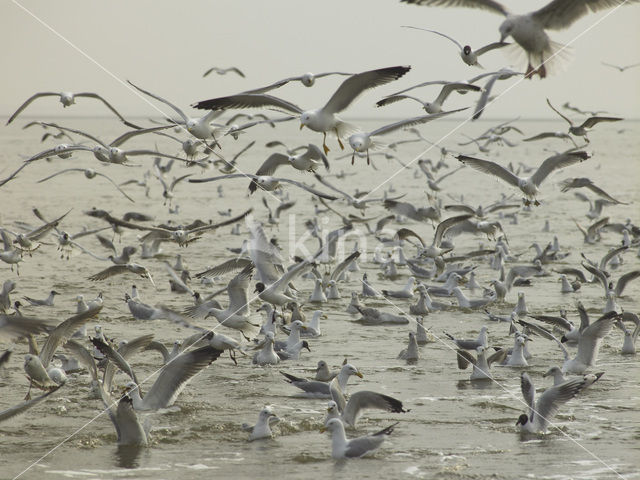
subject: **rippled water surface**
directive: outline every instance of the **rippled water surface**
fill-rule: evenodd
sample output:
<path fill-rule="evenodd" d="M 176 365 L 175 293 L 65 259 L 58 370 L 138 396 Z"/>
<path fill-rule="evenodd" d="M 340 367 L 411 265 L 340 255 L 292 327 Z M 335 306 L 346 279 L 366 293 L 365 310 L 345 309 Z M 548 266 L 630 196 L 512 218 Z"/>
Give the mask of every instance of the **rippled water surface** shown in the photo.
<path fill-rule="evenodd" d="M 440 340 L 420 348 L 421 359 L 414 366 L 396 358 L 416 324 L 412 317 L 408 326 L 362 326 L 345 312 L 351 291 L 361 291 L 360 272 L 339 286 L 343 297 L 320 306 L 329 317 L 321 322 L 323 337 L 310 340 L 311 352 L 273 368 L 252 366 L 250 358 L 238 355 L 238 366 L 224 354 L 189 384 L 170 411 L 149 417 L 153 429 L 149 448 L 117 448 L 115 431 L 99 401 L 88 398 L 89 375 L 73 374 L 64 388 L 26 414 L 0 424 L 0 478 L 11 478 L 25 471 L 21 478 L 266 478 L 402 478 L 498 479 L 529 478 L 553 479 L 638 478 L 640 451 L 640 371 L 637 356 L 621 356 L 622 334 L 614 328 L 604 340 L 596 370 L 606 372 L 599 382 L 561 409 L 549 434 L 522 437 L 514 423 L 525 408 L 521 401 L 519 369 L 495 368 L 495 383 L 471 384 L 468 372 L 456 369 L 456 356 L 441 332 L 472 338 L 487 323 L 492 346 L 511 346 L 507 323 L 489 323 L 484 313 L 454 309 L 430 314 L 423 321 Z M 66 160 L 39 161 L 0 189 L 0 224 L 17 231 L 21 222 L 38 225 L 30 209 L 37 207 L 50 219 L 72 209 L 61 225 L 69 233 L 102 225 L 82 212 L 94 206 L 118 216 L 132 210 L 154 214 L 156 222 L 188 223 L 196 219 L 219 221 L 229 207 L 235 215 L 252 205 L 255 219 L 267 220 L 262 196 L 275 208 L 275 198 L 260 191 L 249 198 L 246 179 L 224 182 L 221 199 L 214 184 L 179 184 L 174 192 L 179 214 L 168 214 L 159 182 L 151 176 L 149 198 L 137 185 L 123 187 L 137 202 L 129 203 L 104 179 L 87 180 L 79 173 L 69 173 L 39 185 L 36 181 L 66 167 L 93 167 L 120 182 L 141 176 L 152 164 L 152 158 L 136 157 L 130 167 L 100 165 L 91 154 L 77 154 Z M 238 247 L 247 235 L 243 224 L 241 237 L 229 234 L 231 226 L 207 233 L 186 248 L 164 242 L 162 258 L 134 260 L 149 267 L 158 286 L 129 274 L 94 283 L 86 278 L 109 265 L 76 250 L 69 260 L 61 259 L 52 236 L 21 263 L 19 276 L 2 263 L 0 280 L 13 279 L 19 284 L 11 298 L 44 297 L 51 288 L 61 292 L 52 309 L 24 308 L 24 313 L 62 319 L 74 314 L 76 294 L 91 298 L 103 291 L 105 308 L 88 326 L 101 325 L 109 338 L 123 340 L 151 332 L 168 346 L 193 332 L 164 320 L 134 321 L 123 299 L 135 282 L 145 302 L 180 309 L 192 304 L 189 296 L 171 293 L 162 260 L 173 262 L 179 252 L 192 274 L 232 257 L 229 247 Z M 640 126 L 631 121 L 597 129 L 590 134 L 592 159 L 554 174 L 541 187 L 541 207 L 519 212 L 517 224 L 501 219 L 511 248 L 525 264 L 534 257 L 533 241 L 545 246 L 555 235 L 569 256 L 556 265 L 579 267 L 581 253 L 596 260 L 622 241 L 618 233 L 605 233 L 600 244 L 586 245 L 573 220 L 588 226 L 587 205 L 556 185 L 564 178 L 586 176 L 627 204 L 604 208 L 611 222 L 640 221 Z M 365 376 L 350 381 L 350 391 L 375 390 L 403 400 L 407 414 L 366 411 L 353 435 L 377 431 L 393 422 L 400 422 L 392 435 L 371 458 L 338 463 L 331 459 L 329 435 L 320 433 L 327 400 L 298 398 L 296 389 L 284 382 L 279 370 L 310 376 L 321 358 L 337 369 L 346 356 Z M 333 174 L 343 171 L 357 175 L 330 180 L 348 191 L 372 190 L 396 172 L 397 176 L 371 195 L 379 198 L 391 185 L 404 201 L 426 206 L 424 175 L 414 176 L 415 164 L 402 171 L 397 161 L 372 156 L 375 168 L 366 166 L 364 159 L 340 160 L 335 139 L 328 139 Z M 523 290 L 530 312 L 555 314 L 563 307 L 576 322 L 575 302 L 581 299 L 594 320 L 606 302 L 600 284 L 585 284 L 577 293 L 561 295 L 557 272 L 547 276 L 533 279 L 533 286 L 513 288 L 503 303 L 492 306 L 491 312 L 508 315 Z M 230 157 L 255 138 L 257 144 L 238 160 L 239 168 L 252 173 L 271 151 L 263 144 L 277 138 L 290 145 L 321 141 L 320 135 L 298 131 L 296 125 L 280 125 L 276 131 L 268 127 L 223 143 L 223 155 Z M 446 205 L 461 194 L 470 205 L 486 205 L 511 192 L 503 183 L 466 168 L 442 182 L 439 196 Z M 286 259 L 292 258 L 291 240 L 305 236 L 304 222 L 315 215 L 309 195 L 292 187 L 285 188 L 297 205 L 282 215 L 279 226 L 265 226 L 268 234 L 278 239 Z M 13 127 L 0 129 L 0 175 L 3 179 L 26 157 L 47 148 L 36 131 Z M 537 165 L 554 149 L 567 148 L 560 140 L 523 144 L 515 134 L 516 148 L 495 146 L 490 153 L 476 156 L 506 163 Z M 344 251 L 350 252 L 356 240 L 364 254 L 359 265 L 376 288 L 401 288 L 409 274 L 404 266 L 396 280 L 379 278 L 380 267 L 371 261 L 378 242 L 361 227 L 344 241 Z M 27 345 L 19 342 L 8 365 L 0 371 L 0 410 L 22 401 L 28 387 L 21 364 Z M 541 375 L 552 365 L 562 363 L 562 354 L 555 345 L 536 336 L 529 347 L 534 356 L 526 370 L 538 388 L 550 385 Z M 255 421 L 262 406 L 270 404 L 281 419 L 273 440 L 248 443 L 240 423 Z M 109 119 L 58 118 L 58 122 L 88 130 L 109 141 L 123 130 Z M 131 360 L 142 379 L 162 365 L 157 354 L 145 353 Z M 639 312 L 640 280 L 630 283 L 617 303 L 626 310 Z M 410 300 L 365 300 L 365 304 L 398 314 L 409 310 Z M 479 134 L 492 124 L 481 122 L 456 130 L 443 144 L 453 149 L 464 139 L 459 133 Z M 456 254 L 491 244 L 486 238 L 466 235 L 455 238 Z M 614 278 L 640 267 L 637 246 L 624 254 L 622 265 L 611 272 Z M 526 135 L 564 128 L 559 122 L 519 122 Z M 456 122 L 442 121 L 422 130 L 433 141 L 459 127 Z M 147 138 L 131 144 L 177 153 L 177 145 L 161 138 Z M 464 262 L 477 265 L 477 278 L 484 286 L 497 275 L 485 259 Z M 400 146 L 396 155 L 406 164 L 427 148 L 416 143 Z M 430 242 L 434 231 L 431 224 L 405 223 Z M 125 231 L 116 246 L 137 245 L 140 232 Z M 312 280 L 296 280 L 301 300 L 306 300 L 313 288 Z M 320 214 L 318 221 L 329 230 L 341 225 L 334 214 Z M 284 169 L 277 174 L 312 183 L 311 175 Z M 101 255 L 107 255 L 93 236 L 78 241 Z M 211 287 L 192 283 L 195 290 L 210 293 L 232 277 L 228 274 Z M 168 177 L 185 173 L 202 176 L 200 169 L 174 166 Z M 381 217 L 389 213 L 375 204 L 365 212 L 367 217 Z M 361 214 L 354 209 L 334 202 L 342 214 Z M 314 252 L 318 241 L 310 237 L 303 243 Z M 432 150 L 423 156 L 437 161 L 440 152 Z M 209 318 L 199 323 L 211 328 L 218 324 Z M 551 232 L 543 233 L 544 220 L 550 220 Z M 416 249 L 407 243 L 405 252 L 412 256 Z M 364 121 L 360 123 L 370 130 L 378 125 Z M 126 376 L 116 375 L 116 382 L 126 384 Z M 235 331 L 219 328 L 225 334 L 237 336 Z M 448 156 L 450 169 L 458 161 Z M 261 311 L 251 317 L 261 323 Z M 317 307 L 306 305 L 307 315 Z M 219 174 L 214 168 L 203 175 Z"/>

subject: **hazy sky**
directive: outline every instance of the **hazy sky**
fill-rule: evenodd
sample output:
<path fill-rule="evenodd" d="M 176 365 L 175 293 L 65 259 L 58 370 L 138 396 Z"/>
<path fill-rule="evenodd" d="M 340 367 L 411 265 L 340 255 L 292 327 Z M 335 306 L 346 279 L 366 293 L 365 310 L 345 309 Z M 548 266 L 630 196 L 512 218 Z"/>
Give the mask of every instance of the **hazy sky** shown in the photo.
<path fill-rule="evenodd" d="M 377 109 L 372 104 L 384 95 L 427 80 L 465 80 L 483 71 L 463 64 L 453 43 L 436 35 L 400 27 L 410 25 L 439 30 L 475 48 L 497 40 L 500 15 L 472 9 L 420 7 L 401 3 L 397 0 L 259 0 L 171 1 L 143 1 L 29 0 L 14 2 L 0 1 L 2 70 L 0 96 L 0 112 L 5 119 L 28 97 L 38 91 L 93 91 L 101 94 L 125 115 L 159 115 L 124 83 L 125 78 L 177 104 L 194 116 L 202 114 L 188 106 L 195 101 L 234 93 L 305 72 L 341 71 L 356 72 L 394 65 L 410 65 L 414 68 L 401 80 L 370 92 L 342 114 L 343 119 L 375 116 L 386 117 L 421 114 L 413 102 Z M 519 115 L 524 119 L 553 116 L 545 104 L 546 96 L 559 105 L 567 100 L 584 109 L 600 109 L 629 118 L 640 117 L 640 67 L 623 73 L 603 66 L 601 61 L 624 65 L 640 62 L 640 4 L 622 7 L 596 25 L 609 11 L 584 17 L 567 30 L 550 32 L 553 39 L 566 44 L 593 26 L 573 43 L 573 56 L 564 73 L 542 80 L 523 81 L 499 99 L 484 116 L 507 119 Z M 308 89 L 297 83 L 272 92 L 305 108 L 321 107 L 342 79 L 330 76 Z M 63 113 L 56 97 L 36 100 L 24 113 L 41 118 Z M 80 99 L 72 109 L 76 116 L 107 113 L 101 105 L 89 99 Z M 487 71 L 508 65 L 510 58 L 499 50 L 480 57 Z M 201 76 L 210 66 L 236 66 L 247 74 L 245 80 L 233 74 Z M 540 1 L 504 0 L 513 12 L 527 12 L 547 3 Z M 454 109 L 472 104 L 475 96 L 453 96 L 447 106 Z M 415 92 L 424 99 L 437 96 L 436 86 Z M 516 81 L 498 82 L 498 93 Z M 21 4 L 43 23 L 21 8 Z"/>

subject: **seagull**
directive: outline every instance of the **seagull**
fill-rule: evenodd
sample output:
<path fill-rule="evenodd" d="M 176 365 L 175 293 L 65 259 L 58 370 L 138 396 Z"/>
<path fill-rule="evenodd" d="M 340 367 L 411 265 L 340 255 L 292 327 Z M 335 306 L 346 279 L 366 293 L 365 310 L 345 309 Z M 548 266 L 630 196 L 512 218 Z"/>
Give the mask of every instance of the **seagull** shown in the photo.
<path fill-rule="evenodd" d="M 157 288 L 148 269 L 142 265 L 135 263 L 128 263 L 120 265 L 113 265 L 87 278 L 90 280 L 95 281 L 104 280 L 115 275 L 130 272 L 140 276 L 149 280 L 153 286 Z"/>
<path fill-rule="evenodd" d="M 222 67 L 211 67 L 204 72 L 203 77 L 207 77 L 210 73 L 214 72 L 218 74 L 219 75 L 224 75 L 230 72 L 236 73 L 238 75 L 243 78 L 245 78 L 245 74 L 239 69 L 236 67 L 220 68 Z"/>
<path fill-rule="evenodd" d="M 553 366 L 542 376 L 545 377 L 552 376 L 554 381 L 554 386 L 560 385 L 566 382 L 572 381 L 574 379 L 567 379 L 564 375 L 559 367 Z M 586 374 L 581 377 L 588 383 L 585 386 L 585 388 L 589 386 L 599 379 L 605 372 L 599 372 L 595 374 Z"/>
<path fill-rule="evenodd" d="M 568 178 L 560 182 L 561 190 L 562 192 L 566 192 L 570 189 L 577 188 L 586 188 L 608 201 L 612 202 L 616 204 L 621 204 L 626 205 L 626 203 L 620 201 L 614 198 L 602 189 L 593 183 L 591 179 L 584 177 L 578 178 Z"/>
<path fill-rule="evenodd" d="M 328 403 L 327 414 L 324 422 L 325 426 L 331 418 L 340 418 L 345 425 L 355 427 L 358 418 L 364 409 L 377 409 L 395 413 L 406 413 L 410 410 L 405 410 L 401 401 L 389 396 L 370 391 L 359 391 L 352 394 L 347 403 L 341 392 L 333 390 L 331 395 L 336 397 Z"/>
<path fill-rule="evenodd" d="M 123 191 L 110 177 L 91 168 L 67 168 L 69 169 L 64 169 L 53 174 L 38 181 L 37 183 L 42 183 L 52 178 L 65 173 L 70 172 L 83 172 L 85 177 L 88 179 L 92 179 L 98 176 L 105 178 L 126 198 L 131 202 L 135 202 L 132 198 Z"/>
<path fill-rule="evenodd" d="M 244 93 L 265 93 L 268 91 L 281 87 L 290 82 L 298 81 L 306 87 L 312 87 L 315 83 L 316 79 L 325 77 L 331 75 L 352 76 L 352 73 L 340 72 L 327 72 L 315 74 L 308 72 L 298 76 L 289 77 L 275 82 L 267 86 L 247 91 Z"/>
<path fill-rule="evenodd" d="M 84 98 L 82 97 L 94 98 L 104 103 L 125 125 L 135 128 L 139 128 L 125 120 L 125 118 L 110 104 L 102 97 L 96 93 L 88 92 L 75 93 L 69 92 L 38 92 L 27 99 L 11 116 L 6 123 L 6 125 L 10 124 L 29 104 L 38 98 L 46 96 L 58 96 L 60 101 L 63 105 L 63 107 L 67 107 L 75 103 L 75 98 Z"/>
<path fill-rule="evenodd" d="M 521 390 L 524 398 L 529 408 L 529 413 L 520 415 L 516 423 L 520 428 L 521 431 L 530 433 L 545 432 L 550 422 L 557 412 L 561 404 L 565 403 L 573 398 L 587 386 L 587 381 L 581 377 L 576 378 L 551 387 L 546 390 L 535 403 L 535 388 L 528 374 L 524 371 L 521 375 Z"/>
<path fill-rule="evenodd" d="M 555 131 L 557 132 L 544 132 L 522 140 L 522 141 L 527 142 L 545 139 L 548 138 L 556 138 L 566 140 L 568 140 L 572 142 L 577 149 L 578 145 L 570 134 L 565 132 Z"/>
<path fill-rule="evenodd" d="M 417 340 L 415 332 L 409 332 L 409 339 L 407 347 L 399 353 L 397 358 L 405 360 L 408 362 L 416 362 L 419 358 L 419 353 Z"/>
<path fill-rule="evenodd" d="M 477 350 L 478 347 L 482 347 L 487 348 L 488 342 L 487 334 L 488 328 L 487 326 L 482 326 L 480 330 L 479 334 L 476 340 L 462 339 L 457 339 L 448 333 L 444 332 L 446 336 L 452 340 L 456 344 L 459 349 L 470 350 Z"/>
<path fill-rule="evenodd" d="M 274 350 L 274 336 L 273 332 L 269 331 L 265 335 L 260 351 L 255 354 L 252 359 L 252 363 L 262 366 L 267 365 L 276 364 L 280 362 L 280 358 Z"/>
<path fill-rule="evenodd" d="M 586 160 L 591 157 L 586 151 L 576 151 L 557 154 L 547 158 L 543 162 L 532 176 L 525 178 L 519 177 L 507 169 L 496 163 L 487 160 L 483 160 L 459 154 L 456 158 L 461 162 L 481 172 L 495 176 L 515 187 L 519 188 L 525 195 L 524 204 L 529 206 L 532 200 L 537 207 L 540 204 L 536 197 L 539 192 L 538 186 L 554 171 Z"/>
<path fill-rule="evenodd" d="M 441 36 L 450 40 L 460 49 L 460 56 L 464 62 L 466 64 L 470 66 L 477 66 L 483 68 L 478 62 L 478 57 L 492 50 L 509 45 L 509 43 L 502 42 L 497 42 L 491 43 L 474 51 L 469 45 L 463 45 L 453 38 L 443 33 L 433 30 L 411 26 L 402 26 L 405 28 L 409 28 L 421 30 L 433 33 Z"/>
<path fill-rule="evenodd" d="M 508 350 L 504 348 L 499 349 L 489 356 L 487 357 L 486 347 L 482 346 L 479 346 L 475 349 L 478 357 L 475 357 L 466 350 L 458 349 L 457 352 L 458 369 L 465 370 L 469 364 L 473 365 L 473 369 L 469 380 L 479 380 L 490 379 L 492 378 L 489 372 L 492 363 L 502 363 L 506 358 Z"/>
<path fill-rule="evenodd" d="M 217 308 L 212 306 L 208 308 L 205 318 L 212 316 L 222 325 L 240 331 L 246 339 L 257 332 L 259 325 L 252 323 L 250 319 L 250 313 L 248 295 L 248 291 L 249 283 L 253 275 L 254 268 L 253 264 L 249 264 L 228 283 L 226 289 L 229 299 L 229 303 L 226 309 Z"/>
<path fill-rule="evenodd" d="M 39 354 L 37 352 L 37 345 L 33 345 L 30 349 L 31 353 L 25 355 L 24 370 L 30 380 L 30 389 L 33 384 L 34 386 L 47 390 L 54 388 L 58 385 L 50 375 L 51 370 L 49 367 L 53 357 L 57 349 L 91 318 L 98 314 L 101 310 L 103 306 L 96 306 L 86 311 L 68 318 L 55 327 L 49 334 Z M 26 396 L 29 397 L 29 391 Z M 63 381 L 66 377 L 62 377 Z"/>
<path fill-rule="evenodd" d="M 272 283 L 266 284 L 263 281 L 256 283 L 254 293 L 258 293 L 258 296 L 265 302 L 275 305 L 282 306 L 296 299 L 288 295 L 286 291 L 290 282 L 300 275 L 306 270 L 313 266 L 307 259 L 295 265 Z"/>
<path fill-rule="evenodd" d="M 379 108 L 405 99 L 410 99 L 419 102 L 427 113 L 434 114 L 443 112 L 442 108 L 443 104 L 451 93 L 454 91 L 460 92 L 475 91 L 480 91 L 482 88 L 475 85 L 462 83 L 450 82 L 444 85 L 435 100 L 428 102 L 423 101 L 416 97 L 403 94 L 397 94 L 386 97 L 376 103 Z"/>
<path fill-rule="evenodd" d="M 361 132 L 351 135 L 348 140 L 350 145 L 354 152 L 352 156 L 352 166 L 354 162 L 356 152 L 360 153 L 367 152 L 367 164 L 370 165 L 369 150 L 383 149 L 385 145 L 372 138 L 378 136 L 387 134 L 403 128 L 424 123 L 458 112 L 465 110 L 464 108 L 451 111 L 434 113 L 402 120 L 380 127 L 370 132 Z"/>
<path fill-rule="evenodd" d="M 602 65 L 610 67 L 615 69 L 622 73 L 628 69 L 633 68 L 640 66 L 640 63 L 636 63 L 624 66 L 621 66 L 608 63 L 604 62 L 600 62 L 602 63 Z"/>
<path fill-rule="evenodd" d="M 255 173 L 256 176 L 272 176 L 279 167 L 289 165 L 300 171 L 315 171 L 320 165 L 324 164 L 325 168 L 329 171 L 329 163 L 324 153 L 316 145 L 310 144 L 307 148 L 306 152 L 295 155 L 289 155 L 276 152 L 270 155 L 262 164 Z M 253 180 L 249 187 L 250 192 L 254 193 L 259 185 Z"/>
<path fill-rule="evenodd" d="M 623 120 L 622 118 L 616 117 L 610 117 L 592 116 L 588 118 L 580 125 L 576 125 L 567 117 L 555 108 L 547 97 L 547 103 L 551 109 L 555 112 L 569 124 L 569 134 L 576 136 L 582 136 L 586 142 L 589 142 L 587 135 L 588 131 L 593 128 L 597 124 L 603 122 L 614 122 Z"/>
<path fill-rule="evenodd" d="M 222 112 L 212 111 L 197 119 L 189 117 L 178 107 L 170 102 L 139 87 L 127 80 L 129 84 L 139 91 L 171 107 L 181 118 L 185 128 L 190 134 L 199 139 L 204 140 L 215 139 L 216 128 L 211 125 L 211 122 L 216 118 L 221 115 Z M 171 121 L 176 124 L 179 122 Z"/>
<path fill-rule="evenodd" d="M 330 385 L 323 381 L 313 380 L 309 380 L 302 378 L 280 371 L 281 375 L 285 376 L 287 382 L 303 391 L 303 396 L 314 398 L 331 398 L 331 394 Z M 342 366 L 340 371 L 335 378 L 341 391 L 346 393 L 346 388 L 349 377 L 353 375 L 363 378 L 363 374 L 352 364 L 347 363 Z"/>
<path fill-rule="evenodd" d="M 115 427 L 117 435 L 117 445 L 122 446 L 147 446 L 149 441 L 148 430 L 140 422 L 135 411 L 133 399 L 130 395 L 126 394 L 121 397 L 117 402 L 117 407 L 113 408 L 114 402 L 102 385 L 98 381 L 100 395 L 110 419 Z"/>
<path fill-rule="evenodd" d="M 323 360 L 319 360 L 317 364 L 316 373 L 314 379 L 318 381 L 327 382 L 331 381 L 332 379 L 336 377 L 339 372 L 337 371 L 333 372 L 329 370 L 327 363 Z"/>
<path fill-rule="evenodd" d="M 334 459 L 355 458 L 362 457 L 378 449 L 384 441 L 387 435 L 390 435 L 397 423 L 371 435 L 356 438 L 348 440 L 346 436 L 343 422 L 338 418 L 331 418 L 320 432 L 329 431 L 332 437 L 332 456 Z"/>
<path fill-rule="evenodd" d="M 502 4 L 494 0 L 400 0 L 406 3 L 429 6 L 459 6 L 482 9 L 503 15 L 506 18 L 499 27 L 501 43 L 510 36 L 523 48 L 527 55 L 528 64 L 525 77 L 530 78 L 536 73 L 541 78 L 546 78 L 548 63 L 566 47 L 551 40 L 547 34 L 546 29 L 558 30 L 567 28 L 586 14 L 622 5 L 628 2 L 624 0 L 577 0 L 569 2 L 562 0 L 554 0 L 538 10 L 520 15 L 511 14 Z"/>
<path fill-rule="evenodd" d="M 143 398 L 140 394 L 140 388 L 135 381 L 127 383 L 128 393 L 132 400 L 135 411 L 153 411 L 169 407 L 173 405 L 177 397 L 191 378 L 218 358 L 223 351 L 207 345 L 196 349 L 182 352 L 163 366 L 155 381 Z M 118 368 L 129 374 L 133 372 L 132 368 L 123 358 L 119 359 L 113 354 L 113 350 L 104 343 L 94 338 L 92 341 L 109 360 L 115 363 Z"/>
<path fill-rule="evenodd" d="M 620 352 L 624 355 L 635 355 L 636 351 L 635 344 L 640 333 L 640 320 L 637 315 L 631 312 L 623 312 L 621 318 L 617 320 L 615 325 L 623 332 L 624 336 L 623 346 Z M 635 328 L 631 331 L 625 327 L 624 320 L 632 321 L 635 325 Z"/>
<path fill-rule="evenodd" d="M 242 428 L 251 431 L 248 440 L 251 441 L 261 439 L 270 438 L 274 437 L 270 427 L 273 424 L 279 422 L 280 418 L 274 413 L 270 407 L 266 406 L 259 413 L 257 423 L 253 426 L 243 424 Z"/>
<path fill-rule="evenodd" d="M 56 290 L 51 290 L 47 298 L 43 300 L 36 299 L 28 297 L 23 297 L 30 305 L 35 306 L 47 306 L 51 307 L 54 303 L 54 297 L 59 294 Z"/>
<path fill-rule="evenodd" d="M 40 122 L 44 125 L 51 126 L 80 135 L 89 139 L 96 144 L 92 147 L 85 145 L 73 145 L 61 144 L 37 154 L 26 160 L 25 163 L 30 163 L 40 159 L 55 155 L 61 158 L 68 158 L 73 151 L 81 150 L 91 152 L 97 160 L 103 163 L 128 164 L 129 156 L 148 155 L 159 156 L 187 163 L 186 159 L 163 153 L 156 150 L 144 149 L 123 150 L 120 146 L 125 142 L 134 137 L 145 134 L 160 131 L 171 127 L 171 125 L 164 125 L 153 127 L 130 130 L 119 136 L 109 143 L 104 142 L 95 136 L 83 131 L 57 125 L 57 124 Z"/>
<path fill-rule="evenodd" d="M 252 179 L 251 185 L 255 184 L 262 189 L 266 191 L 273 191 L 282 187 L 281 183 L 286 183 L 291 184 L 321 198 L 324 198 L 330 200 L 336 200 L 337 197 L 319 191 L 301 182 L 285 178 L 278 178 L 267 175 L 257 175 L 240 173 L 236 174 L 231 174 L 214 177 L 199 179 L 192 179 L 187 180 L 191 183 L 200 183 L 238 178 Z M 252 191 L 250 186 L 250 193 L 253 193 L 257 188 Z"/>
<path fill-rule="evenodd" d="M 275 107 L 300 116 L 301 128 L 305 126 L 324 135 L 323 146 L 325 154 L 329 151 L 326 142 L 327 131 L 336 133 L 340 147 L 344 148 L 340 139 L 353 128 L 334 115 L 345 109 L 359 96 L 368 89 L 383 85 L 400 78 L 410 70 L 410 66 L 397 66 L 368 71 L 353 75 L 346 79 L 335 92 L 325 106 L 319 109 L 303 111 L 300 107 L 285 100 L 270 95 L 246 93 L 196 102 L 193 106 L 200 109 L 209 109 L 214 111 L 232 108 L 246 108 Z"/>

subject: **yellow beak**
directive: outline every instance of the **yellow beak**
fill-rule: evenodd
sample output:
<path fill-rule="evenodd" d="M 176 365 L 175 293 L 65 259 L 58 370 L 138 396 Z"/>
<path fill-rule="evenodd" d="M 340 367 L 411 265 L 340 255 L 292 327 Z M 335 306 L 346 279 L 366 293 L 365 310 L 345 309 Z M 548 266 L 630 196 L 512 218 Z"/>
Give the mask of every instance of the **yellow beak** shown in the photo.
<path fill-rule="evenodd" d="M 304 126 L 304 124 L 300 124 L 300 130 L 302 130 Z"/>

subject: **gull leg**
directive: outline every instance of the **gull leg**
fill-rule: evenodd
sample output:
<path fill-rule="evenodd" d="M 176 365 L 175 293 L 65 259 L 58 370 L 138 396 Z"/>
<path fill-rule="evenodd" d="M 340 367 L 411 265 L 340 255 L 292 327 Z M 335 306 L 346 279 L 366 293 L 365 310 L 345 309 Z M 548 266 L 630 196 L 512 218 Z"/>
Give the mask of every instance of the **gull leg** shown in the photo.
<path fill-rule="evenodd" d="M 367 149 L 367 165 L 370 165 L 370 161 L 369 152 Z"/>
<path fill-rule="evenodd" d="M 536 70 L 532 67 L 531 63 L 528 63 L 527 69 L 525 73 L 525 78 L 531 79 L 532 77 L 536 72 Z"/>
<path fill-rule="evenodd" d="M 546 68 L 543 62 L 538 68 L 536 73 L 538 74 L 541 79 L 545 78 L 546 76 Z"/>
<path fill-rule="evenodd" d="M 237 367 L 237 362 L 234 354 L 232 354 L 232 350 L 229 350 L 229 356 L 230 358 L 234 363 Z"/>
<path fill-rule="evenodd" d="M 330 150 L 326 144 L 326 132 L 323 132 L 323 147 L 325 155 L 330 151 Z"/>
<path fill-rule="evenodd" d="M 344 151 L 344 147 L 343 143 L 342 143 L 338 133 L 338 132 L 337 128 L 335 131 L 337 138 L 338 143 L 342 151 L 343 149 Z"/>
<path fill-rule="evenodd" d="M 352 158 L 351 165 L 354 165 L 355 155 L 355 149 L 352 155 Z"/>

